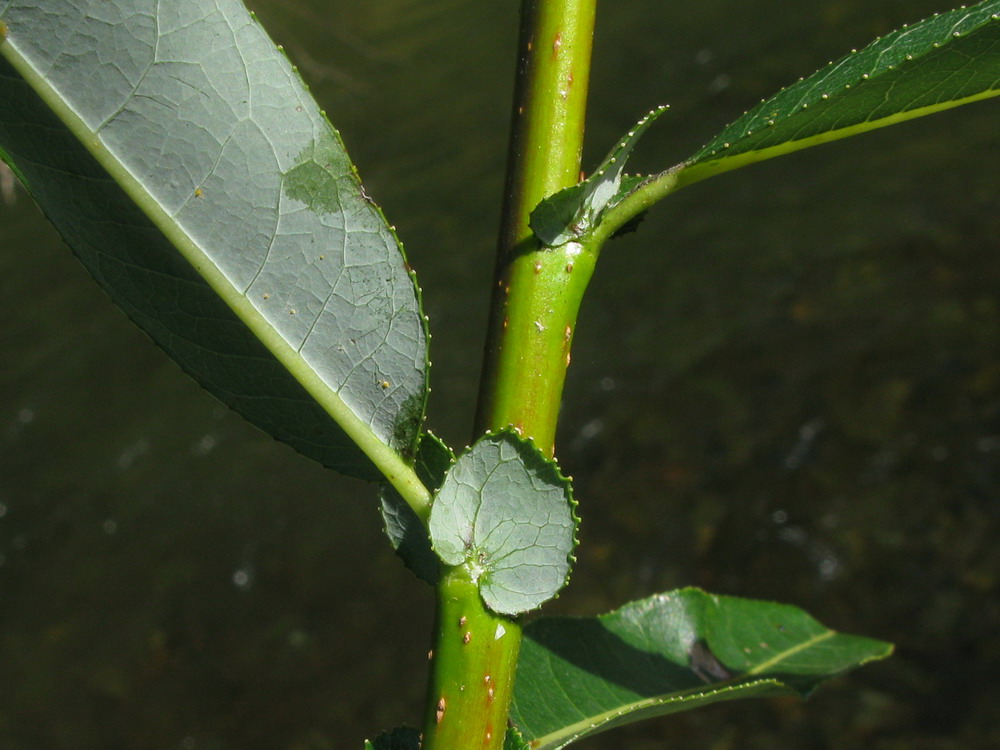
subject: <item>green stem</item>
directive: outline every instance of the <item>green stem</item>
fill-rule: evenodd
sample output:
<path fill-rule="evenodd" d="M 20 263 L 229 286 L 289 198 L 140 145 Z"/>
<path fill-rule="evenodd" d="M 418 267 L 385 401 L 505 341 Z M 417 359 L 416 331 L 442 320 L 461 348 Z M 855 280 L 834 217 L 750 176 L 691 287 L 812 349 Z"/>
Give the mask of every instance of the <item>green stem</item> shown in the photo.
<path fill-rule="evenodd" d="M 521 54 L 510 145 L 504 209 L 500 232 L 490 324 L 484 362 L 483 381 L 476 423 L 476 432 L 513 426 L 551 455 L 570 345 L 580 302 L 594 265 L 595 256 L 574 243 L 555 250 L 542 250 L 527 224 L 532 210 L 546 197 L 579 181 L 596 0 L 523 0 Z"/>
<path fill-rule="evenodd" d="M 436 636 L 422 750 L 491 750 L 502 748 L 521 637 L 521 625 L 515 621 L 490 612 L 483 603 L 475 583 L 463 567 L 447 569 L 438 586 L 438 608 L 435 626 Z"/>
<path fill-rule="evenodd" d="M 527 225 L 531 210 L 546 196 L 578 182 L 597 0 L 522 0 L 519 60 L 503 216 L 500 231 L 491 316 L 475 430 L 476 434 L 513 425 L 524 437 L 531 437 L 545 454 L 553 456 L 558 411 L 580 302 L 593 270 L 596 254 L 573 242 L 556 249 L 542 249 Z M 439 586 L 437 625 L 422 750 L 498 750 L 502 748 L 521 637 L 520 623 L 488 611 L 464 569 L 447 569 Z"/>

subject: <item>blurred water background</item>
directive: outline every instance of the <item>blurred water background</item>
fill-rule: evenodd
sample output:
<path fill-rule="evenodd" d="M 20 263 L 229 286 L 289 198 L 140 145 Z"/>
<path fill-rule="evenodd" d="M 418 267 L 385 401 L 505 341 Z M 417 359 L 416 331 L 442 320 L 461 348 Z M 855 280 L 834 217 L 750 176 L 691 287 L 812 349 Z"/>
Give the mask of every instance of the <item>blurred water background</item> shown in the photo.
<path fill-rule="evenodd" d="M 781 600 L 804 607 L 831 627 L 895 641 L 896 657 L 833 682 L 805 703 L 783 700 L 717 706 L 600 735 L 579 748 L 972 750 L 999 747 L 1000 598 L 1000 103 L 987 102 L 726 175 L 686 189 L 652 211 L 640 229 L 606 247 L 577 333 L 556 451 L 581 500 L 582 543 L 572 585 L 547 612 L 592 614 L 658 591 L 693 584 L 716 592 Z M 431 592 L 401 566 L 383 541 L 372 488 L 327 472 L 241 422 L 192 383 L 107 301 L 19 189 L 4 189 L 0 208 L 0 554 L 0 750 L 338 750 L 420 717 L 432 612 Z M 421 282 L 433 333 L 430 426 L 456 447 L 469 441 L 506 144 L 518 3 L 449 0 L 255 0 L 259 17 L 296 63 L 341 132 L 371 194 L 398 228 Z M 657 103 L 672 105 L 635 154 L 640 171 L 662 168 L 683 158 L 757 100 L 883 32 L 946 8 L 937 0 L 824 0 L 673 3 L 615 0 L 600 7 L 586 161 L 590 168 L 631 124 Z"/>

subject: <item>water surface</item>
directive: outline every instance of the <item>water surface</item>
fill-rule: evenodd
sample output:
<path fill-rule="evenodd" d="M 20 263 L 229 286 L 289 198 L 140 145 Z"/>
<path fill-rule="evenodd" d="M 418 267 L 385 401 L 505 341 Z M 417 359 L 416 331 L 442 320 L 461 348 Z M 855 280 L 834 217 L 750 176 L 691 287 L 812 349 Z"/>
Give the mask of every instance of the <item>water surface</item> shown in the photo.
<path fill-rule="evenodd" d="M 774 701 L 716 707 L 599 736 L 580 748 L 849 748 L 962 750 L 1000 746 L 995 718 L 1000 547 L 1000 200 L 996 101 L 750 168 L 688 188 L 651 212 L 637 233 L 608 245 L 584 308 L 563 408 L 558 454 L 581 499 L 582 544 L 573 583 L 550 611 L 594 613 L 660 590 L 695 584 L 723 593 L 778 599 L 803 606 L 833 627 L 895 641 L 897 657 L 830 684 L 808 702 Z M 112 307 L 20 192 L 0 207 L 0 341 L 6 354 L 0 388 L 0 748 L 294 750 L 354 747 L 386 727 L 419 722 L 431 612 L 430 592 L 398 564 L 383 542 L 371 487 L 330 474 L 242 423 L 192 383 Z M 344 137 L 370 192 L 398 228 L 421 282 L 434 336 L 430 425 L 458 448 L 469 440 L 506 141 L 517 4 L 419 0 L 257 0 L 260 17 L 297 63 Z M 587 157 L 591 167 L 626 128 L 656 103 L 673 105 L 634 157 L 641 170 L 663 167 L 685 156 L 757 100 L 878 34 L 944 7 L 922 0 L 665 3 L 617 0 L 600 8 Z"/>

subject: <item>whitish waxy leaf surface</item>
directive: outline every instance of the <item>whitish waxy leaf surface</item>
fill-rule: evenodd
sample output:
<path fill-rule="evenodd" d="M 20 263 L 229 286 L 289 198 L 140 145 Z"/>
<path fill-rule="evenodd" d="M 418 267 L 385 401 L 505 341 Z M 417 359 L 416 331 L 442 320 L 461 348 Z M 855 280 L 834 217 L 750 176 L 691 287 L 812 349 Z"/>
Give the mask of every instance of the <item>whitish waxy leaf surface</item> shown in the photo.
<path fill-rule="evenodd" d="M 631 603 L 605 616 L 581 618 L 541 618 L 527 625 L 520 655 L 511 716 L 533 750 L 555 750 L 585 736 L 648 717 L 672 713 L 727 700 L 785 694 L 808 695 L 821 681 L 892 653 L 892 645 L 866 638 L 836 633 L 793 606 L 714 595 L 695 589 L 685 589 Z"/>
<path fill-rule="evenodd" d="M 653 203 L 681 187 L 730 170 L 820 144 L 876 129 L 1000 94 L 1000 0 L 991 0 L 943 13 L 891 33 L 790 86 L 745 113 L 684 162 L 639 182 L 625 176 L 624 188 L 606 210 L 592 233 L 602 242 Z"/>
<path fill-rule="evenodd" d="M 631 177 L 623 186 L 624 170 L 629 157 L 640 137 L 657 118 L 667 110 L 667 106 L 661 106 L 647 114 L 611 151 L 590 177 L 578 184 L 562 190 L 540 203 L 531 214 L 530 223 L 532 230 L 543 243 L 553 247 L 577 239 L 593 227 L 605 210 L 616 203 L 640 179 Z"/>
<path fill-rule="evenodd" d="M 6 38 L 1 43 L 0 92 L 0 149 L 24 177 L 30 191 L 89 270 L 133 320 L 206 387 L 260 427 L 326 464 L 369 479 L 378 475 L 367 456 L 394 462 L 412 450 L 425 402 L 426 337 L 416 289 L 395 238 L 378 209 L 367 200 L 341 142 L 287 60 L 238 0 L 0 0 Z"/>
<path fill-rule="evenodd" d="M 433 501 L 429 527 L 434 550 L 446 565 L 466 566 L 486 605 L 497 613 L 515 615 L 535 608 L 551 598 L 565 585 L 571 565 L 576 525 L 569 482 L 560 475 L 554 463 L 543 456 L 534 445 L 509 432 L 485 435 L 472 448 L 458 457 Z"/>

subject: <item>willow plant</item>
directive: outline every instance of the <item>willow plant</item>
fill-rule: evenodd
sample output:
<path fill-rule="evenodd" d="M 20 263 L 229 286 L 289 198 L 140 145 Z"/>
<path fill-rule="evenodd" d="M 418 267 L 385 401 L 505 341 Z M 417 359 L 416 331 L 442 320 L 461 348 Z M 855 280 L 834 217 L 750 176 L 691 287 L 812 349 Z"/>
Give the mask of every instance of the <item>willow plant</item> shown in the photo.
<path fill-rule="evenodd" d="M 585 179 L 580 171 L 596 0 L 523 0 L 509 162 L 480 397 L 472 446 L 458 455 L 424 428 L 429 332 L 416 281 L 393 228 L 365 192 L 340 138 L 290 63 L 239 0 L 0 0 L 0 153 L 85 266 L 124 311 L 197 381 L 253 424 L 333 470 L 376 482 L 387 534 L 405 564 L 435 589 L 438 603 L 432 665 L 422 729 L 397 728 L 367 744 L 374 748 L 457 750 L 529 747 L 550 750 L 624 723 L 738 698 L 810 693 L 821 681 L 891 653 L 887 643 L 833 632 L 796 607 L 709 594 L 692 588 L 657 594 L 596 617 L 523 619 L 566 585 L 576 548 L 577 507 L 569 481 L 554 461 L 557 416 L 581 302 L 603 246 L 661 199 L 695 182 L 763 160 L 1000 94 L 1000 0 L 946 12 L 889 34 L 764 100 L 680 163 L 644 178 L 625 171 L 632 148 L 666 108 L 654 107 Z"/>

